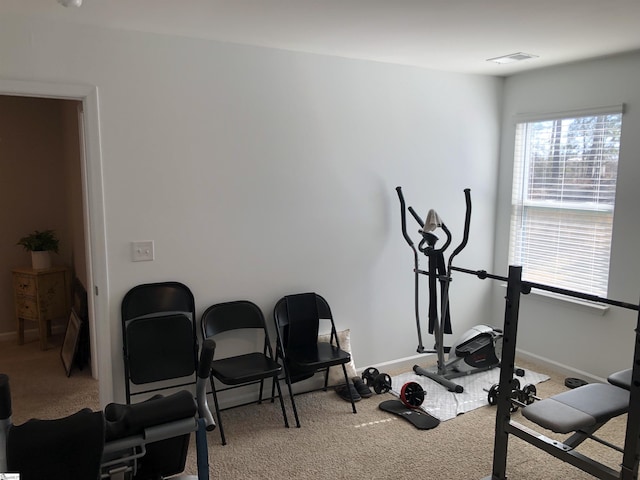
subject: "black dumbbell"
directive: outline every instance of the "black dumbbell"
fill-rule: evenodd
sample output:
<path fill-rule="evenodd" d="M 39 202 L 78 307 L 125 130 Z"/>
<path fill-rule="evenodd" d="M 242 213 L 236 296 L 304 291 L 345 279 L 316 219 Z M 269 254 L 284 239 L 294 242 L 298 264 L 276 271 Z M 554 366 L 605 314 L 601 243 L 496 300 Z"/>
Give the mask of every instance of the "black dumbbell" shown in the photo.
<path fill-rule="evenodd" d="M 520 401 L 527 405 L 533 404 L 535 400 L 541 400 L 537 395 L 537 390 L 534 384 L 527 384 L 521 389 Z"/>
<path fill-rule="evenodd" d="M 362 378 L 366 385 L 373 388 L 377 394 L 387 393 L 392 387 L 392 382 L 391 378 L 388 374 L 379 372 L 377 368 L 369 367 L 362 374 Z"/>
<path fill-rule="evenodd" d="M 510 393 L 510 398 L 512 401 L 510 408 L 510 412 L 513 413 L 517 411 L 519 407 L 518 403 L 522 397 L 522 390 L 520 390 L 520 383 L 518 379 L 514 378 L 511 383 L 512 383 L 512 389 Z M 498 401 L 499 389 L 499 384 L 494 384 L 488 391 L 488 396 L 487 398 L 489 405 L 493 406 L 497 405 Z"/>

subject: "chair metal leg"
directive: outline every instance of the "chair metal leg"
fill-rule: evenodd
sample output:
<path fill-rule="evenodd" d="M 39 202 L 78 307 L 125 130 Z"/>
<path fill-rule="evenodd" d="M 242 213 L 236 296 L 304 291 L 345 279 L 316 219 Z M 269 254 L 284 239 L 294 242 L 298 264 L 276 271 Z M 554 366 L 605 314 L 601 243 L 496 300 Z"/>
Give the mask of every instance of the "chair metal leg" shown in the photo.
<path fill-rule="evenodd" d="M 287 415 L 285 407 L 281 389 L 277 375 L 273 377 L 273 383 L 275 383 L 280 401 L 283 416 L 286 428 L 289 428 L 289 424 Z M 272 395 L 272 404 L 274 401 L 274 399 Z"/>
<path fill-rule="evenodd" d="M 221 414 L 214 382 L 213 376 L 211 376 L 210 381 L 214 403 L 216 413 L 217 421 L 217 425 L 220 432 L 221 437 L 222 445 L 226 445 L 226 439 L 221 418 Z"/>
<path fill-rule="evenodd" d="M 300 423 L 296 405 L 295 402 L 290 379 L 287 367 L 284 365 L 285 378 L 287 385 L 293 410 L 297 428 L 300 428 Z M 277 385 L 279 388 L 279 383 Z"/>
<path fill-rule="evenodd" d="M 355 414 L 357 413 L 354 400 L 353 398 L 352 389 L 347 387 L 349 387 L 349 379 L 346 370 L 345 364 L 344 363 L 341 365 L 343 370 L 345 381 L 345 386 L 346 386 L 349 393 L 350 398 L 353 412 Z"/>
<path fill-rule="evenodd" d="M 261 404 L 263 399 L 263 395 L 264 379 L 261 379 L 260 381 L 259 398 L 257 403 L 260 404 Z"/>

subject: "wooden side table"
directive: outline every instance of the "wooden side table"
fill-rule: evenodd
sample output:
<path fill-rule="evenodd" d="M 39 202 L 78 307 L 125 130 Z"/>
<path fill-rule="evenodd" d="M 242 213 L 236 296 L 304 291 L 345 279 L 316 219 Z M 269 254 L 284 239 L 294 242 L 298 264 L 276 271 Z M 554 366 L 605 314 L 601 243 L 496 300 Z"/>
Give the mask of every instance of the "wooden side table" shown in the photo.
<path fill-rule="evenodd" d="M 66 267 L 52 267 L 47 269 L 37 270 L 30 268 L 17 268 L 12 270 L 14 295 L 17 322 L 18 344 L 24 344 L 24 320 L 37 321 L 39 333 L 40 346 L 42 350 L 47 350 L 48 338 L 51 334 L 51 320 L 59 318 L 68 318 L 70 311 L 70 284 L 71 280 L 70 270 Z"/>

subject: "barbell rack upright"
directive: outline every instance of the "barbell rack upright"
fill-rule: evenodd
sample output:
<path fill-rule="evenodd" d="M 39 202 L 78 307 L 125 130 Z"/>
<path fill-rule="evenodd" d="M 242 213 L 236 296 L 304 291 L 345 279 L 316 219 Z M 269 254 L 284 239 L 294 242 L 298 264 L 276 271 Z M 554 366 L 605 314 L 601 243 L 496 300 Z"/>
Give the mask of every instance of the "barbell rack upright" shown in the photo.
<path fill-rule="evenodd" d="M 452 269 L 465 273 L 473 274 L 482 279 L 487 278 L 507 281 L 507 293 L 505 301 L 505 317 L 503 333 L 502 365 L 500 375 L 496 417 L 492 474 L 482 480 L 507 480 L 506 471 L 509 434 L 514 435 L 559 459 L 572 465 L 602 480 L 637 480 L 640 457 L 640 304 L 633 304 L 535 283 L 522 281 L 522 266 L 510 266 L 508 278 L 490 274 L 483 270 L 475 271 L 456 267 Z M 573 297 L 611 305 L 639 312 L 635 332 L 635 343 L 624 446 L 622 463 L 619 472 L 613 469 L 573 450 L 565 450 L 562 444 L 534 432 L 511 420 L 509 392 L 513 389 L 513 377 L 515 361 L 520 298 L 523 293 L 529 293 L 532 287 Z"/>

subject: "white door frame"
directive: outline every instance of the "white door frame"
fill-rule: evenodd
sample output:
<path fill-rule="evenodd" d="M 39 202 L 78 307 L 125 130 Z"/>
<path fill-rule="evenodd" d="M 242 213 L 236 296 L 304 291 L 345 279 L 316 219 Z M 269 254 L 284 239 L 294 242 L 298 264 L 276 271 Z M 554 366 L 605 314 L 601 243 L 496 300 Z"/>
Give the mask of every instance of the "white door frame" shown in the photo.
<path fill-rule="evenodd" d="M 84 114 L 82 118 L 81 139 L 81 157 L 84 227 L 87 270 L 87 286 L 89 311 L 91 356 L 93 376 L 99 380 L 99 392 L 100 402 L 103 407 L 113 400 L 113 380 L 112 371 L 107 258 L 106 249 L 106 232 L 103 191 L 102 159 L 101 153 L 98 91 L 96 86 L 86 85 L 0 79 L 0 94 L 6 95 L 75 100 L 82 102 Z"/>

